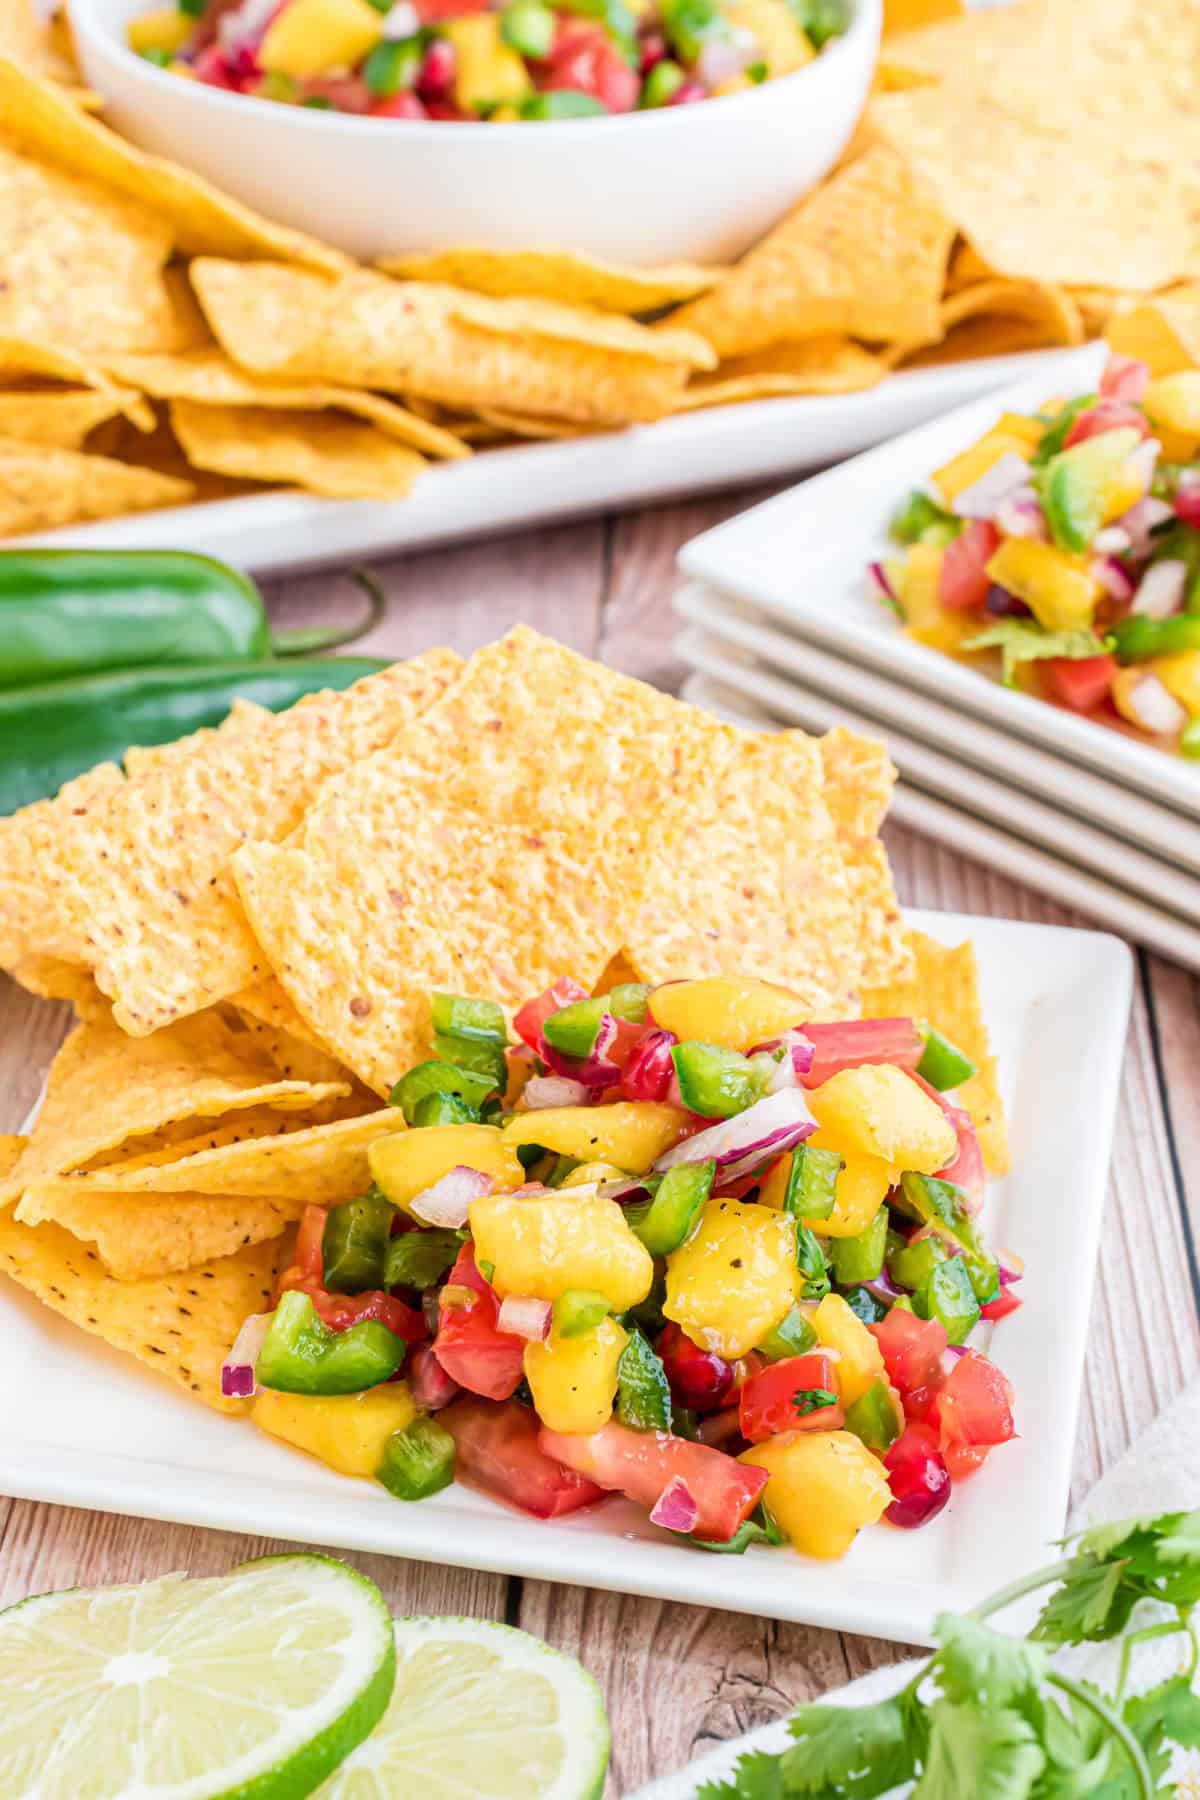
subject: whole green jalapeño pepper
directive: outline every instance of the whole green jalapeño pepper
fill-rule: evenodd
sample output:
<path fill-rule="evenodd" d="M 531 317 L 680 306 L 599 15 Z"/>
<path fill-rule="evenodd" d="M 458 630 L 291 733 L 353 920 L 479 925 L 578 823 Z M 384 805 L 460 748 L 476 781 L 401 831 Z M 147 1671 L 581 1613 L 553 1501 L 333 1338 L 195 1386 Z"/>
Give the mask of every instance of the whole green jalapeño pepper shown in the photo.
<path fill-rule="evenodd" d="M 266 1389 L 311 1396 L 331 1396 L 358 1392 L 386 1381 L 400 1369 L 408 1345 L 379 1321 L 365 1320 L 338 1334 L 324 1326 L 309 1295 L 291 1289 L 281 1297 L 263 1343 L 256 1365 L 257 1382 Z"/>

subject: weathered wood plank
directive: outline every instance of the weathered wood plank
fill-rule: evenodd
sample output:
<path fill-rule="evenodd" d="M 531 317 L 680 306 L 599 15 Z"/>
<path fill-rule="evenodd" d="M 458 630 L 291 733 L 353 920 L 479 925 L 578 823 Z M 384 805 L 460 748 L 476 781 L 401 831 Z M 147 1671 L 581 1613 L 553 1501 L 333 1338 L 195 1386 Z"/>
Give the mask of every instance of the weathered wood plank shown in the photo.
<path fill-rule="evenodd" d="M 1200 1080 L 1200 980 L 1195 975 L 1154 955 L 1145 958 L 1165 1084 L 1169 1099 L 1167 1111 L 1172 1130 L 1178 1172 L 1190 1220 L 1194 1252 L 1200 1244 Z"/>

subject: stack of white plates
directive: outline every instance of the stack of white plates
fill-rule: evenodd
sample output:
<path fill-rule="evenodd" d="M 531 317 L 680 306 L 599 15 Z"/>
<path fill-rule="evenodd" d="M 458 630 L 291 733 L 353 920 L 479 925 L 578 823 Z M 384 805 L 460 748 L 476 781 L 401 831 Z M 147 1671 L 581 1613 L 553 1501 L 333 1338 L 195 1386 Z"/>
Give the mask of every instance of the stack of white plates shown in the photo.
<path fill-rule="evenodd" d="M 809 481 L 695 539 L 681 553 L 682 584 L 674 603 L 686 625 L 678 647 L 693 671 L 688 696 L 752 723 L 781 722 L 820 732 L 838 724 L 886 738 L 901 776 L 892 812 L 900 820 L 1057 898 L 1189 966 L 1200 968 L 1200 766 L 1017 691 L 905 637 L 865 587 L 865 565 L 886 552 L 888 519 L 905 494 L 994 423 L 1000 411 L 1032 412 L 1050 396 L 1094 388 L 1105 351 L 1096 346 L 1070 354 L 1035 378 L 990 395 Z"/>

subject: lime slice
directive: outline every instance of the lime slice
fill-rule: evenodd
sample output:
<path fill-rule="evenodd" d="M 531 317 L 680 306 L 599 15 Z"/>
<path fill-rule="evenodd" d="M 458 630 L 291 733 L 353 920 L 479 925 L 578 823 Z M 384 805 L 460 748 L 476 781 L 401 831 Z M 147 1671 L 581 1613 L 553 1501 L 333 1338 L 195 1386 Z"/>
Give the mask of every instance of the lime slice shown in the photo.
<path fill-rule="evenodd" d="M 303 1800 L 369 1733 L 387 1707 L 395 1671 L 391 1622 L 381 1595 L 368 1579 L 334 1560 L 314 1555 L 284 1555 L 247 1563 L 223 1578 L 191 1580 L 177 1573 L 146 1584 L 54 1593 L 33 1598 L 0 1613 L 0 1791 L 7 1800 Z"/>
<path fill-rule="evenodd" d="M 396 1621 L 397 1675 L 390 1707 L 373 1736 L 354 1751 L 321 1791 L 318 1800 L 397 1800 L 398 1796 L 420 1796 L 420 1800 L 582 1800 L 598 1800 L 604 1781 L 611 1743 L 602 1697 L 594 1680 L 576 1661 L 522 1632 L 493 1622 L 462 1618 L 416 1618 Z"/>

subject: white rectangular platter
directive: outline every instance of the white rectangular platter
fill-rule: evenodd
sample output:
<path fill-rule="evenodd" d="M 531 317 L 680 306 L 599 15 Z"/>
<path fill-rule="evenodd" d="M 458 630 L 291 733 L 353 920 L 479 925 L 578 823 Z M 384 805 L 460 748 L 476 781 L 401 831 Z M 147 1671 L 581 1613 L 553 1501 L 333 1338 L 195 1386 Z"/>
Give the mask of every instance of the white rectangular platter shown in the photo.
<path fill-rule="evenodd" d="M 208 1412 L 47 1311 L 6 1280 L 0 1282 L 0 1491 L 19 1497 L 631 1592 L 916 1642 L 926 1641 L 936 1612 L 963 1608 L 1038 1562 L 1064 1521 L 1131 983 L 1129 950 L 1103 934 L 915 911 L 911 923 L 950 943 L 972 935 L 980 956 L 984 1004 L 999 1055 L 1010 1121 L 1014 1173 L 992 1187 L 984 1223 L 993 1241 L 1026 1257 L 1025 1306 L 997 1331 L 991 1349 L 1016 1386 L 1019 1439 L 999 1450 L 932 1526 L 910 1535 L 883 1526 L 864 1531 L 843 1563 L 821 1564 L 784 1551 L 753 1550 L 742 1558 L 712 1556 L 672 1541 L 631 1506 L 616 1500 L 561 1522 L 539 1523 L 458 1485 L 417 1506 L 398 1503 L 377 1487 L 344 1479 L 259 1434 L 247 1423 Z"/>
<path fill-rule="evenodd" d="M 1053 393 L 1082 393 L 1095 385 L 1106 352 L 1101 344 L 1066 353 L 1006 389 L 993 392 L 782 493 L 684 545 L 679 561 L 684 575 L 762 610 L 795 634 L 970 714 L 1191 816 L 1200 818 L 1200 766 L 1028 695 L 1004 688 L 987 676 L 904 636 L 896 619 L 866 593 L 866 564 L 888 551 L 888 521 L 907 492 L 926 483 L 931 472 L 980 437 L 1003 411 L 1032 412 Z"/>
<path fill-rule="evenodd" d="M 483 451 L 467 460 L 431 466 L 402 502 L 338 501 L 282 490 L 210 503 L 153 511 L 7 540 L 8 544 L 82 545 L 98 548 L 175 548 L 210 554 L 261 575 L 357 558 L 398 554 L 562 520 L 790 475 L 847 457 L 1036 367 L 1054 368 L 1062 354 L 1042 351 L 897 373 L 869 391 L 840 396 L 771 399 L 686 413 L 648 425 L 567 440 Z"/>

